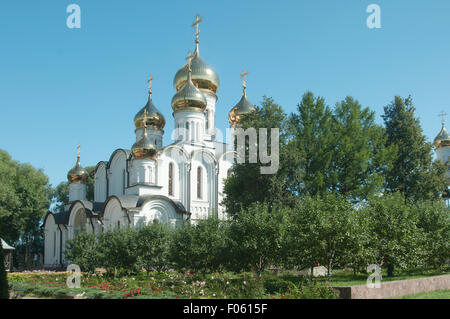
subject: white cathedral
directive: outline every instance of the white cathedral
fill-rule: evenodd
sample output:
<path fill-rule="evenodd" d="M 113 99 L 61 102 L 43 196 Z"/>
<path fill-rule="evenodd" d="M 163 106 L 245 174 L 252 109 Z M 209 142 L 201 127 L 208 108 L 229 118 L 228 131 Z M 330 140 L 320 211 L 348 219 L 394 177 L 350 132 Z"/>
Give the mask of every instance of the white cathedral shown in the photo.
<path fill-rule="evenodd" d="M 162 145 L 165 122 L 165 118 L 152 102 L 151 76 L 149 82 L 149 95 L 147 103 L 134 117 L 136 141 L 130 149 L 118 149 L 113 152 L 108 161 L 100 161 L 93 172 L 94 182 L 94 201 L 86 201 L 86 181 L 88 177 L 87 171 L 81 166 L 79 152 L 76 164 L 68 173 L 69 189 L 69 203 L 59 212 L 48 212 L 44 219 L 44 266 L 59 266 L 67 264 L 64 251 L 66 241 L 73 238 L 80 231 L 99 233 L 108 230 L 130 227 L 134 228 L 157 221 L 170 224 L 174 229 L 187 221 L 194 223 L 199 220 L 215 216 L 221 219 L 226 219 L 226 213 L 221 205 L 224 180 L 230 174 L 235 158 L 235 151 L 229 149 L 227 144 L 216 140 L 215 111 L 219 81 L 217 73 L 201 57 L 199 51 L 199 24 L 201 20 L 197 14 L 194 25 L 196 29 L 195 36 L 195 52 L 187 58 L 188 62 L 176 73 L 174 80 L 175 93 L 171 102 L 174 120 L 175 142 L 167 146 Z M 230 127 L 238 127 L 241 116 L 256 109 L 246 98 L 245 70 L 243 71 L 243 93 L 241 99 L 229 114 Z"/>
<path fill-rule="evenodd" d="M 196 20 L 193 24 L 196 28 L 194 53 L 188 57 L 188 61 L 176 74 L 174 80 L 175 94 L 172 99 L 172 104 L 175 132 L 175 142 L 163 148 L 162 141 L 164 131 L 165 119 L 152 102 L 151 79 L 147 104 L 134 116 L 136 141 L 130 149 L 118 149 L 113 152 L 108 161 L 99 162 L 94 171 L 94 201 L 86 201 L 86 181 L 88 177 L 87 171 L 81 166 L 79 152 L 76 164 L 68 173 L 69 189 L 69 203 L 59 212 L 48 212 L 44 219 L 44 266 L 49 267 L 67 265 L 64 252 L 65 242 L 81 231 L 99 233 L 108 230 L 130 227 L 134 228 L 157 221 L 167 223 L 175 228 L 187 221 L 194 223 L 199 220 L 215 216 L 221 219 L 226 219 L 226 213 L 222 205 L 224 180 L 229 176 L 232 166 L 236 159 L 236 152 L 223 142 L 216 140 L 215 111 L 219 81 L 217 73 L 201 57 L 199 51 L 199 24 L 201 20 L 197 14 Z M 450 197 L 450 136 L 445 127 L 443 119 L 441 130 L 434 140 L 436 158 L 449 166 L 446 174 L 448 187 L 446 195 L 448 201 Z M 255 108 L 246 96 L 245 69 L 243 76 L 243 93 L 239 102 L 230 110 L 229 119 L 231 128 L 238 127 L 242 115 L 252 112 Z"/>

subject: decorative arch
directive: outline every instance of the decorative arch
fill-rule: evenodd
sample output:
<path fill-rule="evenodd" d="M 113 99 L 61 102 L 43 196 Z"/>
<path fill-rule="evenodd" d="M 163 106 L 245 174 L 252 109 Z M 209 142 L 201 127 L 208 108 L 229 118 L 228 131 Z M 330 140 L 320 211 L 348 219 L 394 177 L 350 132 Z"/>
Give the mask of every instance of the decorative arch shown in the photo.
<path fill-rule="evenodd" d="M 118 228 L 116 227 L 122 228 L 129 224 L 126 209 L 124 209 L 120 200 L 117 196 L 111 196 L 107 200 L 103 209 L 103 214 L 104 226 L 106 230 L 112 230 Z"/>
<path fill-rule="evenodd" d="M 217 174 L 216 176 L 217 168 L 217 162 L 214 154 L 207 150 L 197 150 L 192 152 L 190 184 L 191 204 L 190 208 L 193 213 L 193 218 L 205 218 L 211 214 L 217 207 Z"/>
<path fill-rule="evenodd" d="M 59 262 L 59 230 L 54 217 L 54 213 L 48 212 L 44 220 L 44 265 L 57 265 Z"/>
<path fill-rule="evenodd" d="M 88 220 L 86 212 L 86 207 L 82 201 L 77 201 L 72 204 L 69 210 L 68 221 L 69 234 L 69 239 L 73 239 L 76 235 L 82 231 L 86 231 L 88 229 L 87 224 L 88 224 Z"/>
<path fill-rule="evenodd" d="M 119 150 L 114 151 L 108 163 L 107 171 L 109 183 L 108 188 L 108 194 L 113 195 L 117 195 L 119 196 L 124 194 L 125 189 L 128 185 L 128 161 L 131 155 L 131 152 L 121 149 L 117 149 Z"/>
<path fill-rule="evenodd" d="M 191 159 L 191 157 L 188 152 L 184 149 L 177 145 L 170 145 L 161 150 L 164 155 L 173 159 L 178 163 L 189 163 Z M 175 150 L 180 151 L 178 152 L 172 152 L 170 151 Z"/>
<path fill-rule="evenodd" d="M 176 208 L 171 201 L 166 200 L 164 197 L 160 196 L 156 197 L 156 196 L 152 198 L 145 201 L 142 206 L 142 217 L 144 220 L 145 224 L 150 224 L 154 222 L 165 223 L 170 225 L 175 228 L 182 224 L 183 220 L 182 214 L 178 213 Z"/>
<path fill-rule="evenodd" d="M 97 202 L 103 202 L 106 200 L 107 196 L 107 170 L 108 162 L 100 161 L 97 165 L 94 172 L 94 200 Z"/>

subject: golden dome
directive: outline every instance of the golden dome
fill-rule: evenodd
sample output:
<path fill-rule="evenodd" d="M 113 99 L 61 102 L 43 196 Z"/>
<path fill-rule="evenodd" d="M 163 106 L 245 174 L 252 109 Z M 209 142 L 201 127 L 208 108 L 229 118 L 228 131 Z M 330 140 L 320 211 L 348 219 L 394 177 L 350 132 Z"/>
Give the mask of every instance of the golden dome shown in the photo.
<path fill-rule="evenodd" d="M 441 130 L 434 140 L 434 144 L 436 148 L 438 148 L 450 146 L 450 136 L 449 134 L 443 125 Z"/>
<path fill-rule="evenodd" d="M 77 157 L 77 161 L 74 167 L 69 171 L 67 176 L 69 183 L 72 183 L 85 184 L 86 181 L 88 177 L 88 172 L 81 166 L 80 161 L 80 157 L 79 154 Z"/>
<path fill-rule="evenodd" d="M 203 21 L 197 13 L 195 22 L 191 25 L 196 29 L 195 35 L 196 39 L 195 41 L 196 47 L 191 61 L 192 79 L 193 82 L 197 88 L 204 92 L 216 94 L 219 86 L 219 79 L 217 74 L 215 70 L 204 61 L 201 57 L 199 53 L 199 23 Z M 174 80 L 174 86 L 177 91 L 181 89 L 186 82 L 188 70 L 188 62 L 176 73 Z"/>
<path fill-rule="evenodd" d="M 246 83 L 245 76 L 249 74 L 247 73 L 244 68 L 242 76 L 240 77 L 243 77 L 243 94 L 240 100 L 232 109 L 229 114 L 229 122 L 231 126 L 231 127 L 235 126 L 239 124 L 242 116 L 246 114 L 248 114 L 256 110 L 256 107 L 247 99 L 246 92 Z"/>
<path fill-rule="evenodd" d="M 165 125 L 165 118 L 154 105 L 151 98 L 152 90 L 152 81 L 153 79 L 151 74 L 148 81 L 149 85 L 149 89 L 148 93 L 149 95 L 147 104 L 135 115 L 134 119 L 135 127 L 137 128 L 141 128 L 145 126 L 155 130 L 162 130 Z"/>
<path fill-rule="evenodd" d="M 147 134 L 146 126 L 144 126 L 144 132 L 142 136 L 137 142 L 133 144 L 132 149 L 132 153 L 136 159 L 154 159 L 155 155 L 157 154 L 157 150 L 153 143 L 150 140 Z"/>
<path fill-rule="evenodd" d="M 199 89 L 193 84 L 191 74 L 191 70 L 189 67 L 189 61 L 188 64 L 188 71 L 186 75 L 186 79 L 183 87 L 173 96 L 171 104 L 174 111 L 181 110 L 195 110 L 203 112 L 207 105 L 207 101 L 205 97 Z M 192 58 L 189 54 L 189 60 L 192 60 Z"/>
<path fill-rule="evenodd" d="M 199 51 L 197 46 L 193 56 L 191 64 L 192 74 L 192 82 L 202 91 L 216 94 L 219 86 L 219 79 L 217 74 L 215 70 L 204 61 L 200 56 Z M 177 91 L 183 87 L 186 82 L 188 70 L 187 62 L 176 74 L 174 80 L 174 86 Z"/>
<path fill-rule="evenodd" d="M 154 105 L 152 102 L 151 95 L 149 95 L 148 101 L 146 105 L 135 115 L 134 119 L 134 123 L 136 128 L 142 128 L 144 125 L 144 110 L 148 111 L 147 112 L 146 126 L 156 130 L 162 130 L 164 127 L 166 122 L 164 117 Z"/>

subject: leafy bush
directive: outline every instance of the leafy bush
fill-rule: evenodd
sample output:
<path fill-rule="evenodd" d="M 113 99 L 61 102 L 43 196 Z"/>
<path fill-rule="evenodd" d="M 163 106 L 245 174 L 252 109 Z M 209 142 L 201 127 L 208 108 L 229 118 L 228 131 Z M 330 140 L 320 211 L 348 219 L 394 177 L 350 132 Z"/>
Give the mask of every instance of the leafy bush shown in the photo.
<path fill-rule="evenodd" d="M 138 272 L 141 270 L 138 265 L 137 240 L 138 242 L 137 230 L 128 228 L 126 229 L 116 229 L 112 231 L 108 231 L 100 235 L 98 241 L 98 249 L 100 256 L 101 265 L 107 269 L 109 273 L 114 273 L 118 270 L 125 274 L 133 274 Z"/>
<path fill-rule="evenodd" d="M 282 293 L 286 291 L 295 287 L 295 285 L 290 281 L 286 280 L 282 278 L 265 278 L 264 281 L 264 287 L 267 292 L 267 293 L 271 294 Z"/>
<path fill-rule="evenodd" d="M 145 226 L 137 231 L 137 262 L 139 266 L 143 268 L 148 272 L 155 270 L 159 272 L 167 270 L 171 265 L 169 258 L 169 249 L 173 231 L 166 224 L 154 223 L 149 226 Z"/>
<path fill-rule="evenodd" d="M 281 253 L 285 237 L 286 221 L 286 211 L 284 208 L 270 207 L 266 204 L 255 203 L 246 210 L 242 209 L 238 216 L 233 219 L 230 226 L 229 236 L 230 246 L 229 250 L 231 255 L 229 268 L 233 270 L 243 269 L 255 271 L 259 276 L 270 265 L 276 265 L 281 259 Z"/>
<path fill-rule="evenodd" d="M 181 270 L 199 271 L 205 273 L 208 271 L 217 271 L 221 269 L 225 261 L 227 237 L 227 223 L 216 218 L 210 218 L 208 219 L 199 221 L 197 225 L 186 224 L 175 232 L 170 249 L 170 259 L 174 262 L 176 269 Z"/>
<path fill-rule="evenodd" d="M 417 225 L 424 233 L 424 241 L 423 245 L 428 248 L 424 251 L 423 262 L 426 266 L 433 268 L 440 268 L 445 265 L 445 262 L 450 259 L 450 209 L 448 209 L 443 201 L 422 201 L 417 203 L 413 208 L 414 214 L 418 216 L 418 221 Z"/>
<path fill-rule="evenodd" d="M 73 240 L 68 240 L 66 243 L 66 249 L 65 254 L 68 261 L 69 259 L 71 263 L 76 264 L 84 271 L 93 272 L 95 268 L 99 266 L 100 262 L 100 252 L 99 247 L 96 236 L 94 234 L 84 231 L 77 234 Z"/>

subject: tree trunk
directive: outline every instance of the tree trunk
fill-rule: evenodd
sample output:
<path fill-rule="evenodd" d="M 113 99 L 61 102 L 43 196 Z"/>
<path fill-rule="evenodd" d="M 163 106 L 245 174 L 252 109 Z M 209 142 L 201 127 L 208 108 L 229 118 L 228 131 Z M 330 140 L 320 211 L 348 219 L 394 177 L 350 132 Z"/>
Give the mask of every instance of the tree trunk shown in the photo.
<path fill-rule="evenodd" d="M 387 267 L 387 276 L 389 277 L 393 277 L 394 275 L 394 265 L 390 264 L 388 264 Z"/>

